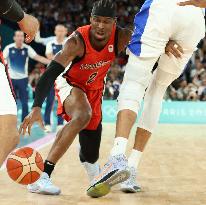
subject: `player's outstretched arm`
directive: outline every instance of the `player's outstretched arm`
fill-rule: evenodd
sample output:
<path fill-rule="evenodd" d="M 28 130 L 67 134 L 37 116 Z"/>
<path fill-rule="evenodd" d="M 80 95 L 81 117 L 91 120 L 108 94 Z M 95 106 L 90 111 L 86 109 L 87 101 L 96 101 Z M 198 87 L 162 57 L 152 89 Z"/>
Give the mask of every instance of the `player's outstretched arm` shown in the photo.
<path fill-rule="evenodd" d="M 189 0 L 187 1 L 179 2 L 178 5 L 180 6 L 184 6 L 191 5 L 202 8 L 206 8 L 206 0 Z"/>
<path fill-rule="evenodd" d="M 41 77 L 37 85 L 35 92 L 35 98 L 32 110 L 25 118 L 19 129 L 19 133 L 25 135 L 27 128 L 30 136 L 31 132 L 31 128 L 34 122 L 37 122 L 43 128 L 44 128 L 43 121 L 41 114 L 41 108 L 44 101 L 50 90 L 54 84 L 54 83 L 56 79 L 65 69 L 69 64 L 72 61 L 77 57 L 79 57 L 83 56 L 84 52 L 84 44 L 79 40 L 78 36 L 74 35 L 68 39 L 63 48 L 54 58 L 54 60 L 48 65 L 47 69 L 43 75 Z"/>

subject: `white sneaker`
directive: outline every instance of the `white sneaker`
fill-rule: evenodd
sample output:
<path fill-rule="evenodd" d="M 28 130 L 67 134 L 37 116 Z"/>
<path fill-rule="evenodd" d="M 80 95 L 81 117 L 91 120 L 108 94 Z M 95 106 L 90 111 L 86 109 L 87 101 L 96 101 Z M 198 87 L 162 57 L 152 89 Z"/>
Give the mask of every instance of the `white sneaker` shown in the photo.
<path fill-rule="evenodd" d="M 59 195 L 61 192 L 61 190 L 57 187 L 52 184 L 51 180 L 48 175 L 47 173 L 43 172 L 41 176 L 35 183 L 27 185 L 27 188 L 29 192 L 41 194 L 48 195 Z"/>
<path fill-rule="evenodd" d="M 87 173 L 90 183 L 91 183 L 95 176 L 99 175 L 100 171 L 100 167 L 99 164 L 95 163 L 93 164 L 86 162 L 82 163 L 82 164 L 84 167 Z"/>
<path fill-rule="evenodd" d="M 109 160 L 104 166 L 101 171 L 99 175 L 95 177 L 91 184 L 91 185 L 87 191 L 87 195 L 93 197 L 101 197 L 109 193 L 111 189 L 111 187 L 128 179 L 130 175 L 130 173 L 127 166 L 127 161 L 126 157 L 122 154 L 114 156 L 113 156 L 109 158 Z"/>
<path fill-rule="evenodd" d="M 52 128 L 51 125 L 45 125 L 45 130 L 43 130 L 47 133 L 51 133 L 52 132 Z"/>
<path fill-rule="evenodd" d="M 63 128 L 65 126 L 63 125 L 57 125 L 56 132 L 57 132 Z"/>
<path fill-rule="evenodd" d="M 121 182 L 120 188 L 121 186 L 120 190 L 126 193 L 136 193 L 141 191 L 141 187 L 137 184 L 136 179 L 137 173 L 135 168 L 134 167 L 130 167 L 129 169 L 130 171 L 130 175 L 129 179 L 125 181 L 122 184 Z"/>

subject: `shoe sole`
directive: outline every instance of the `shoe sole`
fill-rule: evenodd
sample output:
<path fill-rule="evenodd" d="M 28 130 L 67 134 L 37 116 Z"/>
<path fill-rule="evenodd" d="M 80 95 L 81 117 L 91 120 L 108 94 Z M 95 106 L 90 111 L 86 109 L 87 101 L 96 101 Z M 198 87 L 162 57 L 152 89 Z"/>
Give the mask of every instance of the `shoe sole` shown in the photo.
<path fill-rule="evenodd" d="M 141 192 L 141 188 L 140 188 L 136 190 L 135 190 L 131 188 L 121 188 L 120 190 L 125 193 L 136 193 Z"/>
<path fill-rule="evenodd" d="M 106 195 L 110 192 L 111 188 L 111 187 L 115 185 L 123 182 L 127 180 L 130 176 L 130 172 L 127 170 L 123 170 L 116 173 L 106 180 L 107 181 L 102 182 L 90 187 L 87 191 L 87 195 L 91 197 L 96 198 L 101 197 Z"/>
<path fill-rule="evenodd" d="M 34 190 L 36 191 L 30 190 L 28 190 L 29 192 L 38 194 L 47 195 L 58 195 L 62 192 L 61 191 L 56 193 L 52 193 L 44 191 Z"/>

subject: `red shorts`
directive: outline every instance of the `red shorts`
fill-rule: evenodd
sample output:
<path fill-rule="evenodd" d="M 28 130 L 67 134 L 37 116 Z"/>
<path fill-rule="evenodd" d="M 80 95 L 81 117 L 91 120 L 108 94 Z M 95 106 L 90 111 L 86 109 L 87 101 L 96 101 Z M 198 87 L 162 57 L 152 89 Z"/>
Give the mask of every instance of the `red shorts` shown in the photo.
<path fill-rule="evenodd" d="M 101 110 L 102 103 L 103 87 L 102 89 L 96 90 L 84 90 L 85 93 L 92 109 L 92 117 L 89 123 L 85 129 L 92 130 L 96 130 L 98 126 L 102 119 L 102 108 Z M 58 78 L 55 83 L 55 89 L 56 95 L 58 99 L 58 105 L 57 114 L 62 116 L 65 120 L 69 122 L 71 119 L 71 117 L 66 114 L 64 108 L 63 104 L 65 100 L 70 94 L 73 87 L 67 83 L 66 79 L 65 79 L 62 77 L 58 77 Z"/>

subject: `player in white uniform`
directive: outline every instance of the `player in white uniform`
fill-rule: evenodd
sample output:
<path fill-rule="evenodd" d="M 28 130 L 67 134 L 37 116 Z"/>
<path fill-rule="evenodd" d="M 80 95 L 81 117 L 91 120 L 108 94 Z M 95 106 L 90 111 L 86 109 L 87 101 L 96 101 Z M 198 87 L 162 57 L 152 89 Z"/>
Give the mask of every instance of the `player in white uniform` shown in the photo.
<path fill-rule="evenodd" d="M 181 1 L 175 0 L 146 0 L 139 13 L 135 16 L 134 23 L 135 26 L 131 41 L 128 47 L 129 57 L 125 72 L 123 83 L 121 87 L 120 94 L 118 100 L 118 111 L 115 140 L 114 145 L 111 151 L 109 160 L 102 170 L 99 176 L 96 177 L 87 192 L 91 196 L 100 197 L 108 194 L 112 185 L 125 181 L 121 186 L 123 191 L 135 192 L 140 191 L 140 187 L 135 183 L 136 175 L 136 171 L 143 151 L 158 122 L 159 115 L 161 110 L 162 99 L 167 88 L 182 72 L 185 66 L 195 50 L 198 43 L 205 35 L 205 26 L 204 13 L 202 9 L 194 6 L 181 7 L 177 4 Z M 128 161 L 125 156 L 126 146 L 131 129 L 135 123 L 141 102 L 144 96 L 144 105 L 143 112 L 139 120 L 134 146 Z M 183 48 L 183 52 L 181 58 L 169 57 L 164 53 L 166 44 L 169 40 L 173 40 L 177 42 L 174 47 L 179 45 Z M 159 58 L 158 67 L 152 75 L 152 69 L 155 63 Z M 130 177 L 126 182 L 128 171 L 130 173 Z"/>

